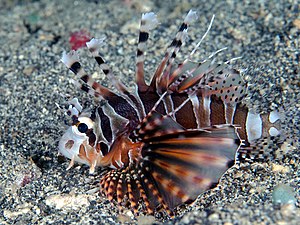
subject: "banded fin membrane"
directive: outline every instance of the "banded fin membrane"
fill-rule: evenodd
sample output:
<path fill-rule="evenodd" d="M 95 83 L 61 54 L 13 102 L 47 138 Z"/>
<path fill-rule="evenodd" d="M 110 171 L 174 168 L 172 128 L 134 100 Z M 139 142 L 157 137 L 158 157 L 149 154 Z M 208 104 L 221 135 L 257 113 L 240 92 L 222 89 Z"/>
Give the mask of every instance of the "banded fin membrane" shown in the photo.
<path fill-rule="evenodd" d="M 202 130 L 188 130 L 151 138 L 143 148 L 142 154 L 144 159 L 144 165 L 150 168 L 151 174 L 157 184 L 159 190 L 168 206 L 172 208 L 179 204 L 195 198 L 202 193 L 218 182 L 221 177 L 230 166 L 232 166 L 235 159 L 235 155 L 240 143 L 239 139 L 233 126 L 227 126 L 223 126 L 213 127 Z"/>
<path fill-rule="evenodd" d="M 176 206 L 194 199 L 200 194 L 204 192 L 216 184 L 229 167 L 233 166 L 236 156 L 236 152 L 240 145 L 240 141 L 235 126 L 223 125 L 215 126 L 203 129 L 184 129 L 172 119 L 170 115 L 161 115 L 157 112 L 151 111 L 138 128 L 134 137 L 142 143 L 141 147 L 141 151 L 137 156 L 132 156 L 133 152 L 129 152 L 131 162 L 128 167 L 115 170 L 101 179 L 101 185 L 103 193 L 110 199 L 116 199 L 120 205 L 126 200 L 134 212 L 138 212 L 138 202 L 143 201 L 144 211 L 151 213 L 155 211 L 158 206 L 162 207 L 171 217 L 173 214 L 173 208 Z"/>

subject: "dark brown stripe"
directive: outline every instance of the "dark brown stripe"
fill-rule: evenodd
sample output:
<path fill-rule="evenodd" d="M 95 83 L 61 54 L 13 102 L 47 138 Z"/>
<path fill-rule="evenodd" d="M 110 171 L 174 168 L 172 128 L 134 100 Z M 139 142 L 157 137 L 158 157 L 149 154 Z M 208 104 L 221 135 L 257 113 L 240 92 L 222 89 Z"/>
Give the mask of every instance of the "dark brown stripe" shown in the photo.
<path fill-rule="evenodd" d="M 86 83 L 88 82 L 89 76 L 87 75 L 83 75 L 81 78 L 82 81 Z"/>
<path fill-rule="evenodd" d="M 112 132 L 110 118 L 106 115 L 104 113 L 101 107 L 99 107 L 97 112 L 98 112 L 100 120 L 101 125 L 101 129 L 102 133 L 107 141 L 110 142 L 112 141 Z"/>
<path fill-rule="evenodd" d="M 105 63 L 104 59 L 102 57 L 98 56 L 96 56 L 95 59 L 99 65 L 101 65 Z"/>
<path fill-rule="evenodd" d="M 100 149 L 101 151 L 103 156 L 107 155 L 107 154 L 109 150 L 108 146 L 106 146 L 108 145 L 103 142 L 100 142 Z"/>
<path fill-rule="evenodd" d="M 195 117 L 192 104 L 189 100 L 176 114 L 176 121 L 181 125 L 186 128 L 197 128 L 196 118 Z M 187 96 L 186 94 L 175 94 L 171 96 L 174 104 L 174 109 L 175 109 L 179 106 L 186 100 Z"/>
<path fill-rule="evenodd" d="M 75 74 L 77 74 L 81 68 L 81 66 L 79 62 L 75 62 L 71 65 L 70 70 Z"/>
<path fill-rule="evenodd" d="M 111 97 L 107 99 L 110 106 L 114 108 L 115 112 L 119 115 L 129 120 L 129 122 L 132 126 L 136 126 L 136 125 L 138 122 L 138 116 L 136 110 L 129 104 L 127 100 L 119 96 L 118 96 L 114 95 L 116 96 L 111 96 Z"/>
<path fill-rule="evenodd" d="M 142 32 L 142 30 L 139 35 L 139 43 L 144 42 L 146 42 L 148 40 L 149 36 L 150 35 L 146 32 Z"/>
<path fill-rule="evenodd" d="M 237 130 L 240 136 L 240 138 L 246 141 L 246 145 L 250 144 L 248 142 L 246 131 L 246 121 L 248 113 L 248 110 L 245 105 L 241 106 L 241 104 L 238 104 L 236 108 L 236 110 L 233 119 L 233 123 L 236 125 L 238 125 L 242 128 Z"/>
<path fill-rule="evenodd" d="M 211 125 L 226 124 L 225 113 L 225 109 L 223 101 L 222 101 L 218 98 L 215 96 L 211 96 L 211 100 L 210 111 L 211 109 L 210 115 Z"/>
<path fill-rule="evenodd" d="M 96 137 L 93 131 L 93 129 L 89 129 L 87 133 L 86 131 L 86 135 L 88 136 L 89 140 L 89 145 L 92 147 L 96 146 L 95 145 Z"/>
<path fill-rule="evenodd" d="M 87 85 L 82 85 L 80 89 L 88 93 L 89 91 L 89 87 L 85 86 Z"/>
<path fill-rule="evenodd" d="M 183 41 L 179 40 L 177 42 L 177 47 L 178 47 L 182 46 L 182 42 Z"/>
<path fill-rule="evenodd" d="M 180 32 L 182 32 L 182 31 L 187 29 L 188 25 L 185 23 L 183 23 L 179 29 Z"/>
<path fill-rule="evenodd" d="M 137 56 L 143 55 L 143 51 L 142 51 L 138 49 L 137 52 Z"/>
<path fill-rule="evenodd" d="M 104 69 L 103 71 L 106 76 L 108 74 L 110 70 L 108 69 Z"/>
<path fill-rule="evenodd" d="M 178 40 L 177 39 L 173 39 L 172 44 L 171 42 L 170 47 L 177 46 L 178 44 Z"/>

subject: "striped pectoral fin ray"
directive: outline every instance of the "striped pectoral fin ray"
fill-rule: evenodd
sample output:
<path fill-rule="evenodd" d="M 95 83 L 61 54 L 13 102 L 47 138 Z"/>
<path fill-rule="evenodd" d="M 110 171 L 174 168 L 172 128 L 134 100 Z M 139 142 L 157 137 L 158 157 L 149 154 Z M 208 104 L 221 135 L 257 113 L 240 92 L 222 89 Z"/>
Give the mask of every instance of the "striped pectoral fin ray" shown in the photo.
<path fill-rule="evenodd" d="M 114 92 L 98 83 L 91 76 L 87 74 L 79 61 L 79 57 L 77 52 L 73 50 L 74 51 L 72 51 L 68 53 L 64 52 L 62 57 L 61 60 L 69 69 L 71 71 L 76 75 L 79 76 L 82 83 L 77 83 L 80 89 L 96 97 L 100 97 L 106 99 L 112 96 L 117 95 Z"/>
<path fill-rule="evenodd" d="M 136 56 L 136 82 L 138 86 L 138 89 L 142 91 L 147 90 L 148 86 L 145 82 L 144 75 L 144 65 L 145 53 L 147 48 L 147 44 L 149 37 L 149 32 L 156 27 L 158 23 L 157 16 L 152 12 L 148 13 L 146 13 L 142 15 L 142 19 L 141 20 L 139 36 L 138 45 Z"/>
<path fill-rule="evenodd" d="M 143 203 L 144 211 L 150 214 L 152 214 L 158 205 L 163 205 L 164 209 L 166 209 L 169 215 L 172 214 L 162 197 L 153 178 L 149 173 L 148 167 L 145 167 L 143 163 L 139 164 L 130 165 L 124 168 L 109 171 L 106 175 L 101 178 L 100 184 L 102 193 L 111 201 L 114 199 L 118 202 L 118 207 L 122 212 L 124 204 L 129 205 L 135 214 L 138 214 L 140 201 L 144 202 Z"/>
<path fill-rule="evenodd" d="M 162 134 L 158 134 L 154 132 L 151 136 L 144 138 L 139 160 L 134 161 L 125 167 L 108 172 L 101 180 L 102 192 L 111 200 L 116 199 L 120 208 L 124 201 L 130 204 L 131 209 L 137 214 L 139 210 L 139 202 L 142 201 L 143 210 L 152 213 L 160 206 L 171 216 L 173 215 L 173 208 L 190 200 L 194 200 L 197 196 L 205 191 L 218 182 L 220 178 L 230 166 L 235 159 L 235 155 L 240 143 L 235 127 L 226 125 L 208 128 L 204 130 L 179 130 Z M 162 124 L 171 123 L 171 117 L 163 117 Z"/>
<path fill-rule="evenodd" d="M 150 138 L 144 146 L 142 152 L 144 163 L 149 168 L 149 173 L 167 205 L 172 208 L 191 199 L 195 199 L 200 194 L 207 190 L 214 184 L 218 182 L 221 177 L 232 164 L 235 159 L 236 152 L 240 145 L 240 141 L 236 132 L 236 128 L 232 126 L 223 125 L 225 126 L 214 127 L 204 130 L 190 130 L 178 132 Z"/>

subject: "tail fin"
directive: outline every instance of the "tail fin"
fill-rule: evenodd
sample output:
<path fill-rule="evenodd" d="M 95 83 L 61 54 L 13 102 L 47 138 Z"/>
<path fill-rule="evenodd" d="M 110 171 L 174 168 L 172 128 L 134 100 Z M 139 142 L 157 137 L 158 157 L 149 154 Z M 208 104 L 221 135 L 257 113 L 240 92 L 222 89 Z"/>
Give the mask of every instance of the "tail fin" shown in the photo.
<path fill-rule="evenodd" d="M 289 104 L 286 106 L 280 108 L 280 109 L 271 111 L 271 112 L 263 114 L 252 114 L 252 118 L 250 120 L 248 114 L 248 123 L 252 123 L 254 125 L 246 125 L 246 130 L 248 138 L 249 143 L 245 145 L 241 146 L 239 151 L 238 156 L 239 161 L 243 162 L 247 161 L 254 162 L 258 161 L 265 162 L 271 160 L 279 160 L 283 158 L 293 147 L 299 145 L 299 114 L 300 114 L 298 110 L 292 110 L 293 107 Z M 254 120 L 260 120 L 255 122 Z"/>

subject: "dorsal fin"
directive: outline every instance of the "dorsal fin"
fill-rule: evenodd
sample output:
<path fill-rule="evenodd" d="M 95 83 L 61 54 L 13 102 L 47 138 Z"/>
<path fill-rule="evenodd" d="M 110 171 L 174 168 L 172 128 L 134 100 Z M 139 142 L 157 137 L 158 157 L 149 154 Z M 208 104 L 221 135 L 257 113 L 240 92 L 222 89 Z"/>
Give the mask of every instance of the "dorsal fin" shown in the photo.
<path fill-rule="evenodd" d="M 153 29 L 157 26 L 158 22 L 156 14 L 152 12 L 148 13 L 142 14 L 142 20 L 141 18 L 139 37 L 137 50 L 136 57 L 136 82 L 139 91 L 145 91 L 148 89 L 148 85 L 146 85 L 144 77 L 144 66 L 145 54 L 149 37 L 149 31 Z"/>
<path fill-rule="evenodd" d="M 206 96 L 210 96 L 214 94 L 222 99 L 226 103 L 236 103 L 241 101 L 245 97 L 247 86 L 240 75 L 239 71 L 232 69 L 230 69 L 226 63 L 220 64 L 215 63 L 214 60 L 208 60 L 203 63 L 197 63 L 189 61 L 184 62 L 184 64 L 178 66 L 171 76 L 172 83 L 169 84 L 169 91 L 181 93 L 184 92 L 190 93 L 194 92 L 198 90 L 202 91 Z"/>
<path fill-rule="evenodd" d="M 150 88 L 157 91 L 160 95 L 161 94 L 166 91 L 168 83 L 168 79 L 177 54 L 187 37 L 187 30 L 190 24 L 198 18 L 198 17 L 195 11 L 191 10 L 190 10 L 186 16 L 183 22 L 179 28 L 174 39 L 173 39 L 171 43 L 168 47 L 164 56 L 164 57 L 159 65 L 156 70 L 156 71 L 153 76 L 151 81 Z"/>
<path fill-rule="evenodd" d="M 130 93 L 128 89 L 125 84 L 118 80 L 109 66 L 105 61 L 103 57 L 99 54 L 99 48 L 103 45 L 104 39 L 105 38 L 99 39 L 97 39 L 93 38 L 92 40 L 86 43 L 87 46 L 89 50 L 92 54 L 103 72 L 107 77 L 113 85 L 119 92 L 120 96 L 126 100 L 135 110 L 140 120 L 145 116 L 145 113 L 143 105 L 139 97 L 136 93 Z"/>

